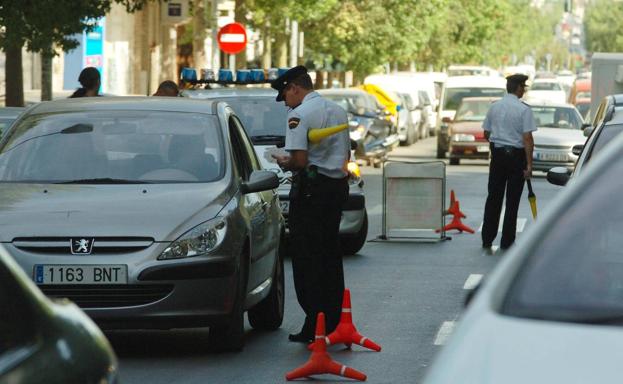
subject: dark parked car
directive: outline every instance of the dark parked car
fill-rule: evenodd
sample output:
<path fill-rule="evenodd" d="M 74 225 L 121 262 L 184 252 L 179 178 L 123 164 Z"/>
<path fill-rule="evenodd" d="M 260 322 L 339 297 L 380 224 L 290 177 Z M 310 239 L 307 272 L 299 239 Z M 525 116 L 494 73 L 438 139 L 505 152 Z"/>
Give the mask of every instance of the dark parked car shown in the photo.
<path fill-rule="evenodd" d="M 279 206 L 277 174 L 263 169 L 238 117 L 226 103 L 188 100 L 179 98 L 110 98 L 101 97 L 44 102 L 30 109 L 9 130 L 0 142 L 0 240 L 47 296 L 70 298 L 98 323 L 107 328 L 168 328 L 210 326 L 210 344 L 225 349 L 241 349 L 244 342 L 244 312 L 248 310 L 250 324 L 255 328 L 272 330 L 280 327 L 283 316 L 284 289 L 283 262 L 280 250 L 284 225 Z"/>
<path fill-rule="evenodd" d="M 0 383 L 20 383 L 24 384 L 45 383 L 78 383 L 109 384 L 117 382 L 117 360 L 108 341 L 96 325 L 76 305 L 66 300 L 50 300 L 46 298 L 7 252 L 4 246 L 0 245 Z"/>
<path fill-rule="evenodd" d="M 263 168 L 269 169 L 278 174 L 282 182 L 279 188 L 280 202 L 283 214 L 287 222 L 289 208 L 290 172 L 284 173 L 277 165 L 270 154 L 285 144 L 285 133 L 287 117 L 287 109 L 284 104 L 275 101 L 276 90 L 261 88 L 219 88 L 217 89 L 208 89 L 186 90 L 182 92 L 183 96 L 198 99 L 208 99 L 225 101 L 232 107 L 241 120 L 247 133 L 251 139 Z M 349 198 L 344 208 L 340 225 L 340 233 L 342 252 L 346 254 L 356 254 L 363 246 L 367 238 L 368 228 L 367 215 L 362 181 L 358 174 L 358 166 L 352 162 L 348 165 L 356 170 L 351 173 L 349 180 Z"/>

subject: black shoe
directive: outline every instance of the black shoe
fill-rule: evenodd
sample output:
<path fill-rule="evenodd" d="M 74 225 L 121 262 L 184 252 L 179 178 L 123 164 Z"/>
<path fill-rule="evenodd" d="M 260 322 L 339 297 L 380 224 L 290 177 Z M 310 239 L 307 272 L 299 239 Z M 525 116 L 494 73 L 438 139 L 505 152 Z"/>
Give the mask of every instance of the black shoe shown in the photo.
<path fill-rule="evenodd" d="M 484 244 L 483 242 L 482 247 L 484 249 L 490 249 L 492 248 L 492 244 Z"/>
<path fill-rule="evenodd" d="M 306 335 L 302 332 L 298 332 L 300 333 L 293 334 L 289 334 L 288 339 L 292 342 L 310 343 L 313 342 L 313 336 Z"/>

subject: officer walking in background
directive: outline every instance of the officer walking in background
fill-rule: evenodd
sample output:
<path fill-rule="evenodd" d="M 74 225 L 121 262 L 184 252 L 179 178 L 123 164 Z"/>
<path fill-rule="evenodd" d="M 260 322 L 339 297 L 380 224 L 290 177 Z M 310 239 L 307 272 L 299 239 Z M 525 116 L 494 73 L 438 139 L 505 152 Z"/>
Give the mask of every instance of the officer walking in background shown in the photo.
<path fill-rule="evenodd" d="M 516 232 L 517 213 L 525 179 L 530 179 L 532 171 L 532 160 L 534 144 L 532 134 L 537 129 L 531 108 L 520 100 L 526 89 L 527 76 L 520 74 L 515 74 L 507 77 L 507 94 L 500 100 L 492 104 L 483 123 L 485 136 L 491 144 L 491 158 L 488 185 L 488 196 L 486 201 L 482 231 L 482 242 L 483 248 L 490 250 L 493 242 L 497 234 L 503 199 L 506 191 L 506 204 L 500 248 L 504 250 L 508 248 L 514 243 Z"/>
<path fill-rule="evenodd" d="M 340 106 L 322 97 L 315 91 L 306 67 L 298 66 L 291 69 L 270 84 L 279 92 L 276 101 L 284 101 L 289 108 L 286 132 L 286 146 L 289 156 L 273 155 L 281 168 L 294 173 L 290 195 L 289 222 L 292 248 L 293 278 L 298 301 L 307 316 L 300 332 L 289 336 L 291 342 L 311 342 L 314 338 L 316 316 L 318 312 L 325 312 L 327 334 L 335 329 L 339 321 L 344 285 L 344 276 L 339 237 L 339 227 L 343 205 L 348 197 L 347 164 L 350 152 L 350 142 L 348 130 L 341 131 L 314 144 L 308 142 L 308 129 L 330 127 L 347 123 L 347 114 Z"/>

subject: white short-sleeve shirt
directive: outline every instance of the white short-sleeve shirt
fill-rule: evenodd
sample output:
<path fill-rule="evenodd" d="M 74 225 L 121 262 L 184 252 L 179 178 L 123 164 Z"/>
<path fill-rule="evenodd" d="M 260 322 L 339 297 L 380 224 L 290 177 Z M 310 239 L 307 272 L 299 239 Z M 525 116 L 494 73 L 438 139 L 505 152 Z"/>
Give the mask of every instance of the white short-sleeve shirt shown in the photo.
<path fill-rule="evenodd" d="M 517 148 L 524 148 L 523 134 L 537 130 L 536 123 L 530 106 L 524 103 L 515 94 L 507 94 L 502 99 L 497 101 L 492 104 L 483 123 L 482 128 L 486 131 L 490 132 L 489 141 L 498 146 L 511 146 Z"/>
<path fill-rule="evenodd" d="M 319 173 L 332 178 L 344 178 L 347 174 L 346 167 L 350 153 L 350 138 L 348 129 L 339 132 L 328 137 L 317 143 L 309 143 L 307 134 L 310 129 L 323 128 L 346 124 L 348 120 L 346 111 L 335 103 L 322 97 L 316 92 L 311 92 L 305 97 L 300 105 L 288 112 L 285 149 L 289 151 L 300 150 L 308 151 L 308 164 L 317 166 Z"/>

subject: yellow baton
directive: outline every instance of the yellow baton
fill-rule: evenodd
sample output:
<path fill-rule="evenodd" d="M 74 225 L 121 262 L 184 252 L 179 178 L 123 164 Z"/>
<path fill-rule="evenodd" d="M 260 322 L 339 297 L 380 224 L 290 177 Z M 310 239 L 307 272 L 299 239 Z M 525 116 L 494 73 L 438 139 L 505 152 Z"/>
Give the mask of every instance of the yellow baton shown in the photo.
<path fill-rule="evenodd" d="M 317 143 L 330 136 L 334 134 L 342 131 L 348 128 L 350 126 L 347 124 L 342 124 L 340 125 L 323 128 L 316 128 L 308 130 L 308 141 L 312 143 Z"/>

